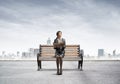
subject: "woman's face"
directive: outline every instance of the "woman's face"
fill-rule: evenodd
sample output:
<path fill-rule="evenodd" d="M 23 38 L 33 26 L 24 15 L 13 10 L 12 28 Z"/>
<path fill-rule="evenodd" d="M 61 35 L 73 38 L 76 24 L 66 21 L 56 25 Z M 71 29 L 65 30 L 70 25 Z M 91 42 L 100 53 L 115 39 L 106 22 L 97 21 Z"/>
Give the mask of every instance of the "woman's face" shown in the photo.
<path fill-rule="evenodd" d="M 59 38 L 63 37 L 62 36 L 62 32 L 59 32 L 57 36 Z"/>

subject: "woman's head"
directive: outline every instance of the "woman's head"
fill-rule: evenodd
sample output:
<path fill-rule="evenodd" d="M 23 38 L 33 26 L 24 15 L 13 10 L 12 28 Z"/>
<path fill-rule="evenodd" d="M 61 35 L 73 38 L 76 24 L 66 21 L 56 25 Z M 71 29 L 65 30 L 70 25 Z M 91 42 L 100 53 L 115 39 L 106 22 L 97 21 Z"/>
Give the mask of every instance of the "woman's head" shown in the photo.
<path fill-rule="evenodd" d="M 62 34 L 62 32 L 61 31 L 57 31 L 56 35 L 57 35 L 58 38 L 61 38 Z"/>

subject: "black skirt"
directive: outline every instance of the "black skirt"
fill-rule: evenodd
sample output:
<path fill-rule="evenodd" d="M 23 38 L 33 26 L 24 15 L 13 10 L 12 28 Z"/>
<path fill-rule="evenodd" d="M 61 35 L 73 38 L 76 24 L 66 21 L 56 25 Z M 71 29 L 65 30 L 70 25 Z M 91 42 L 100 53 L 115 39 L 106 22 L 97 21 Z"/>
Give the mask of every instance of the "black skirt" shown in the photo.
<path fill-rule="evenodd" d="M 62 49 L 58 48 L 57 50 L 56 48 L 55 56 L 58 57 L 64 57 L 65 51 L 66 50 Z"/>

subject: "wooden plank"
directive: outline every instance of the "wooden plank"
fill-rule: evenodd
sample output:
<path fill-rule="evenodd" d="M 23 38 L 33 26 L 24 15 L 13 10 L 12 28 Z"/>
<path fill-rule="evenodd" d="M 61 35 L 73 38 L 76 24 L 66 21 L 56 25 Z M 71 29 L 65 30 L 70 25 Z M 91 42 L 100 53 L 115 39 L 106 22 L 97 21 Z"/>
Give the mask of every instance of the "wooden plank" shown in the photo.
<path fill-rule="evenodd" d="M 55 52 L 41 52 L 41 54 L 55 54 Z M 79 52 L 65 52 L 65 54 L 79 54 Z"/>
<path fill-rule="evenodd" d="M 55 52 L 41 52 L 41 54 L 55 54 Z M 79 52 L 65 52 L 65 54 L 79 54 Z"/>
<path fill-rule="evenodd" d="M 48 57 L 55 56 L 55 54 L 44 54 L 46 55 L 41 55 L 41 57 Z M 64 56 L 72 56 L 70 57 L 75 56 L 76 56 L 76 57 L 80 55 L 73 55 L 69 54 L 71 55 L 68 54 Z"/>
<path fill-rule="evenodd" d="M 79 48 L 65 48 L 65 50 L 79 50 Z M 41 50 L 56 50 L 53 48 L 41 48 Z"/>
<path fill-rule="evenodd" d="M 41 49 L 54 49 L 54 47 L 41 47 Z M 68 48 L 74 49 L 78 49 L 80 47 L 66 47 L 66 49 L 70 49 Z"/>
<path fill-rule="evenodd" d="M 70 50 L 79 50 L 79 48 L 66 48 L 64 49 L 69 51 Z M 41 50 L 51 50 L 49 51 L 54 50 L 56 49 L 53 48 L 41 48 Z"/>
<path fill-rule="evenodd" d="M 41 49 L 45 49 L 43 50 L 48 49 L 53 50 L 55 48 L 53 47 L 41 47 Z M 64 49 L 79 49 L 79 47 L 67 47 Z"/>
<path fill-rule="evenodd" d="M 76 48 L 80 48 L 78 47 L 66 47 L 66 49 L 69 48 L 67 49 L 72 48 L 70 49 L 74 48 L 72 49 Z"/>
<path fill-rule="evenodd" d="M 41 54 L 55 54 L 55 52 L 41 52 Z M 79 54 L 79 52 L 65 52 L 65 54 Z"/>
<path fill-rule="evenodd" d="M 80 61 L 83 60 L 79 57 L 65 57 L 64 56 L 63 61 Z M 44 61 L 56 61 L 56 58 L 54 57 L 39 57 L 39 60 Z"/>
<path fill-rule="evenodd" d="M 79 52 L 79 50 L 78 49 L 74 50 L 72 49 L 66 50 L 65 48 L 65 52 Z M 50 49 L 43 50 L 42 48 L 41 52 L 55 52 L 55 50 L 48 50 Z"/>
<path fill-rule="evenodd" d="M 55 52 L 57 50 L 41 50 L 41 52 Z M 79 52 L 79 50 L 65 50 L 65 52 Z"/>
<path fill-rule="evenodd" d="M 53 47 L 53 45 L 40 45 L 40 47 Z M 66 45 L 66 47 L 79 47 L 79 45 Z"/>
<path fill-rule="evenodd" d="M 56 50 L 54 49 L 41 49 L 41 52 L 54 52 Z M 65 52 L 79 52 L 79 49 L 65 49 Z"/>

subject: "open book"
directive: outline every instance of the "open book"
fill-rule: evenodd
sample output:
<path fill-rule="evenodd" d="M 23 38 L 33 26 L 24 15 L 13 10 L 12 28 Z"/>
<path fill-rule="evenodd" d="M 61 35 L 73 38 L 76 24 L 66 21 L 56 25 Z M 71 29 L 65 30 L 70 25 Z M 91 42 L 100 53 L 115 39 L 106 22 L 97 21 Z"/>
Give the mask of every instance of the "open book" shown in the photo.
<path fill-rule="evenodd" d="M 59 48 L 64 46 L 66 44 L 62 42 L 63 43 L 53 43 L 54 48 Z"/>

